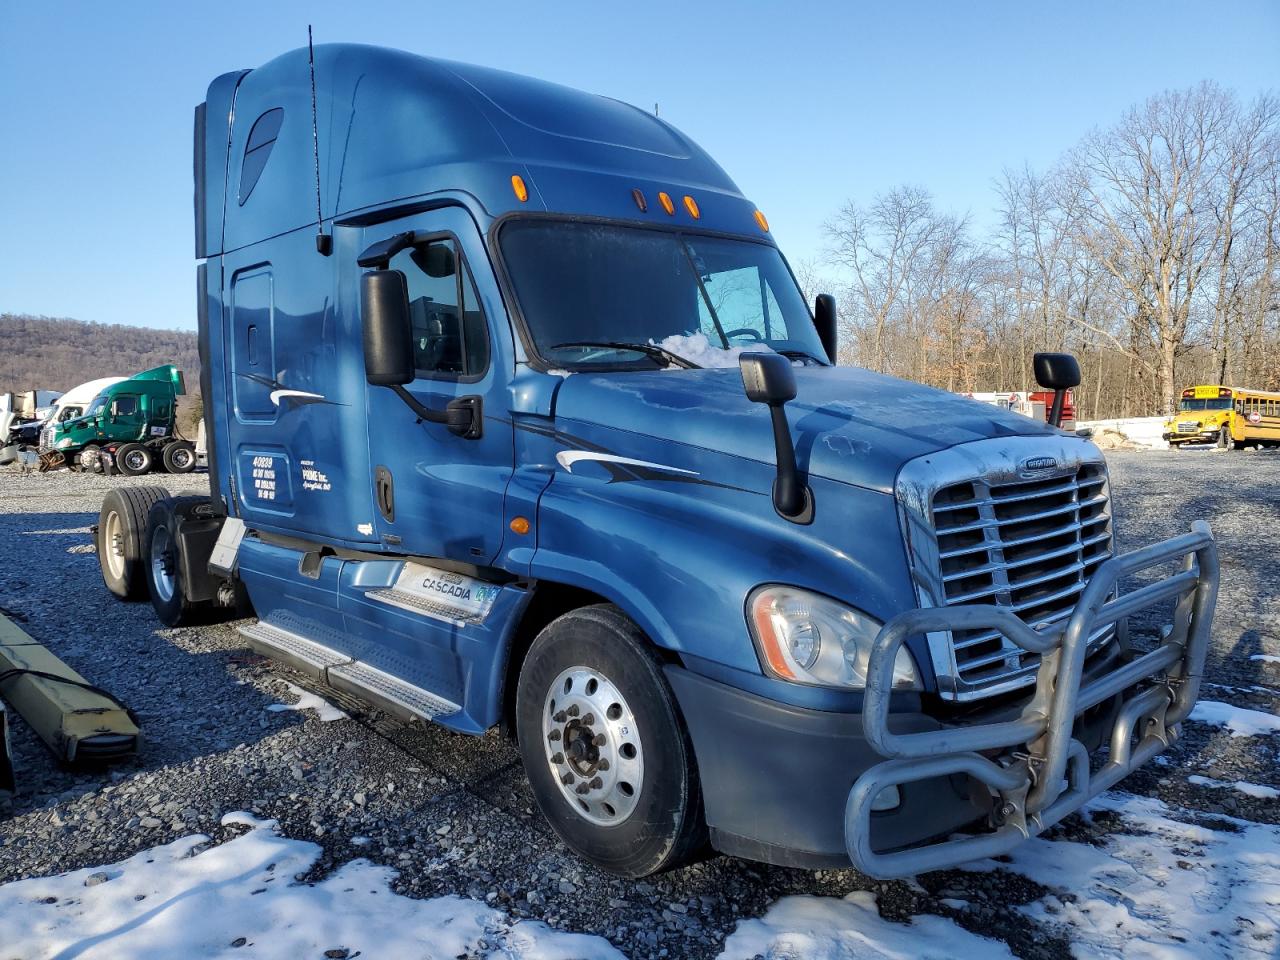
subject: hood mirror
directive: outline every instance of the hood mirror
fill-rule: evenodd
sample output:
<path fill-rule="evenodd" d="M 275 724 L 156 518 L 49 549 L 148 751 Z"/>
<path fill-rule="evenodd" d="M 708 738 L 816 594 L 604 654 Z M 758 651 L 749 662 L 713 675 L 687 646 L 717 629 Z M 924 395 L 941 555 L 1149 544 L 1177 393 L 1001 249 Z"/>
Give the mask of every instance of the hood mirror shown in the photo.
<path fill-rule="evenodd" d="M 745 391 L 749 400 L 769 406 L 774 436 L 777 476 L 773 485 L 772 496 L 775 509 L 782 517 L 797 523 L 810 523 L 813 517 L 813 502 L 810 490 L 800 478 L 795 456 L 795 450 L 785 412 L 785 404 L 796 397 L 797 390 L 791 360 L 777 353 L 742 353 L 738 359 Z"/>
<path fill-rule="evenodd" d="M 817 333 L 828 358 L 834 366 L 837 362 L 838 340 L 836 302 L 834 296 L 825 293 L 817 295 L 815 302 L 814 320 Z"/>
<path fill-rule="evenodd" d="M 1036 381 L 1042 387 L 1055 393 L 1047 421 L 1055 427 L 1060 427 L 1066 391 L 1079 385 L 1081 377 L 1078 361 L 1071 353 L 1036 353 L 1033 358 L 1033 369 Z"/>

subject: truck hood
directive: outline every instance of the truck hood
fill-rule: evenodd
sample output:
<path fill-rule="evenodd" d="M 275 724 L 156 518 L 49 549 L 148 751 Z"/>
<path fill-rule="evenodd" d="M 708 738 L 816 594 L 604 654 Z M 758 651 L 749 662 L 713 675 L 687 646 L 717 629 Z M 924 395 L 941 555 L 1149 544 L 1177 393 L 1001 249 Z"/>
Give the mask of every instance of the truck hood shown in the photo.
<path fill-rule="evenodd" d="M 958 444 L 991 437 L 1057 435 L 1060 431 L 1024 416 L 940 390 L 851 367 L 796 367 L 797 398 L 786 406 L 800 468 L 813 475 L 891 493 L 898 470 L 905 462 Z M 738 367 L 713 369 L 661 370 L 638 373 L 585 373 L 566 376 L 555 399 L 555 418 L 592 424 L 769 464 L 776 462 L 768 408 L 746 399 Z"/>

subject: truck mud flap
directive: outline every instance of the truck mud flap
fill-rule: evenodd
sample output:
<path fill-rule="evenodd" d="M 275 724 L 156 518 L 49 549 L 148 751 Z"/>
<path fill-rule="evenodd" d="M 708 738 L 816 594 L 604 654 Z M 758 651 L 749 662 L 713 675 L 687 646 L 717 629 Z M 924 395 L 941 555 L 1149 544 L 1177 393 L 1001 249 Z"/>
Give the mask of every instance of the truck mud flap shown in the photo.
<path fill-rule="evenodd" d="M 15 711 L 20 714 L 59 759 L 68 763 L 87 763 L 119 761 L 134 756 L 141 746 L 141 731 L 132 712 L 108 693 L 92 685 L 4 616 L 0 616 L 0 694 Z"/>
<path fill-rule="evenodd" d="M 0 802 L 8 800 L 16 790 L 11 754 L 7 712 L 3 702 L 0 702 Z"/>
<path fill-rule="evenodd" d="M 845 816 L 847 854 L 858 870 L 878 878 L 903 877 L 1006 853 L 1023 841 L 1047 829 L 1168 747 L 1177 737 L 1198 696 L 1218 588 L 1219 570 L 1216 545 L 1208 524 L 1197 520 L 1190 533 L 1106 560 L 1087 583 L 1066 625 L 1036 630 L 1006 609 L 981 605 L 911 610 L 885 623 L 872 645 L 863 715 L 866 740 L 886 759 L 865 771 L 849 792 Z M 899 648 L 908 637 L 933 630 L 996 629 L 1023 649 L 1042 655 L 1034 693 L 1018 717 L 998 722 L 952 725 L 932 732 L 893 733 L 888 723 L 893 664 Z M 992 830 L 892 852 L 876 852 L 871 843 L 872 809 L 881 791 L 934 777 L 964 773 L 990 792 Z M 1083 670 L 1087 641 L 1099 628 L 1172 601 L 1172 621 L 1163 628 L 1161 643 L 1085 684 Z M 1116 701 L 1105 762 L 1091 770 L 1089 753 L 1073 732 L 1079 715 L 1105 702 Z M 1169 563 L 1180 563 L 1180 570 L 1108 600 L 1121 578 Z"/>

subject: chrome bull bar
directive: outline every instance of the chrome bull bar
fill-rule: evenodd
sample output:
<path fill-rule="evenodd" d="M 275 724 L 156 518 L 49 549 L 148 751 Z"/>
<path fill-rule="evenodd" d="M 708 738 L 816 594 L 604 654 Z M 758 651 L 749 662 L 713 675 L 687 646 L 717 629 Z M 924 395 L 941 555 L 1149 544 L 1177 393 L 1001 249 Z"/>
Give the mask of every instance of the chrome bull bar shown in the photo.
<path fill-rule="evenodd" d="M 882 627 L 870 652 L 863 715 L 865 738 L 886 760 L 870 768 L 855 783 L 847 799 L 844 824 L 847 852 L 856 868 L 880 879 L 907 876 L 1002 854 L 1046 829 L 1171 745 L 1198 697 L 1218 587 L 1219 569 L 1216 545 L 1208 524 L 1197 520 L 1189 533 L 1112 558 L 1097 568 L 1066 624 L 1039 632 L 1008 610 L 987 606 L 917 609 L 898 615 Z M 1016 719 L 901 734 L 890 731 L 889 711 L 895 655 L 907 637 L 929 631 L 996 629 L 1023 649 L 1042 655 L 1033 695 Z M 963 773 L 984 783 L 993 794 L 993 831 L 890 852 L 876 853 L 871 846 L 872 804 L 884 788 Z M 1161 644 L 1082 687 L 1087 641 L 1098 629 L 1170 599 L 1176 600 L 1172 622 L 1163 627 Z M 1086 747 L 1072 735 L 1077 716 L 1119 694 L 1124 694 L 1112 727 L 1106 764 L 1092 774 Z M 1180 571 L 1110 600 L 1118 581 L 1136 572 L 1181 559 Z"/>

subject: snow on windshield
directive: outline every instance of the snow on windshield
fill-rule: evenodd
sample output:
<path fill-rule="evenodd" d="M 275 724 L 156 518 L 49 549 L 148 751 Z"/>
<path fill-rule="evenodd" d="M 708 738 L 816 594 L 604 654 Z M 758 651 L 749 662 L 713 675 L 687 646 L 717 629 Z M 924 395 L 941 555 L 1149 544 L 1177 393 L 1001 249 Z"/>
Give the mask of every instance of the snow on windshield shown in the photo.
<path fill-rule="evenodd" d="M 754 343 L 744 346 L 719 347 L 711 343 L 703 332 L 694 332 L 686 335 L 671 335 L 658 342 L 650 341 L 650 343 L 676 354 L 693 363 L 706 368 L 735 368 L 739 366 L 739 356 L 743 353 L 761 352 L 766 353 L 775 352 L 765 343 Z M 665 369 L 672 370 L 682 369 L 674 365 Z"/>

